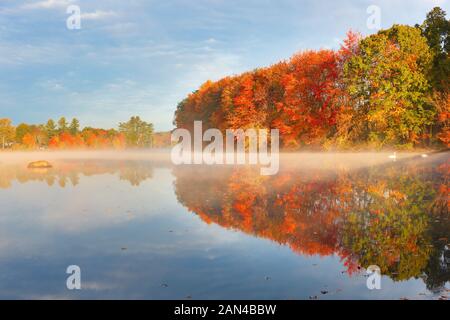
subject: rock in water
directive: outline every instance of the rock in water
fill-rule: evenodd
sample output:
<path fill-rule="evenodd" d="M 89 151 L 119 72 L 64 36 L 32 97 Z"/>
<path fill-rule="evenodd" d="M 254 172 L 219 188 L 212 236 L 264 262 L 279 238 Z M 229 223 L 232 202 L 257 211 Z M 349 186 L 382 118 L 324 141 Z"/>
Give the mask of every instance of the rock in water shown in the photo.
<path fill-rule="evenodd" d="M 33 169 L 39 168 L 37 169 L 46 168 L 52 168 L 52 166 L 49 162 L 41 160 L 41 161 L 32 162 L 28 164 L 28 168 Z"/>

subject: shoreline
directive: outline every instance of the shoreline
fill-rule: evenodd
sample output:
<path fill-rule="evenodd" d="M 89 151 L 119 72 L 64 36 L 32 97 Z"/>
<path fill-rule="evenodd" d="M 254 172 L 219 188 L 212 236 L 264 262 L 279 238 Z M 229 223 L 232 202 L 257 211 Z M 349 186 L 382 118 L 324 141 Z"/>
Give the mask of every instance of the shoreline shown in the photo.
<path fill-rule="evenodd" d="M 355 169 L 415 159 L 426 161 L 428 159 L 441 156 L 450 156 L 449 150 L 426 152 L 396 152 L 394 157 L 392 152 L 385 151 L 375 152 L 333 152 L 329 151 L 325 152 L 280 152 L 280 169 L 297 167 L 310 168 L 334 169 L 338 168 Z M 176 167 L 171 160 L 171 156 L 170 149 L 156 149 L 152 150 L 99 150 L 77 151 L 73 150 L 67 151 L 31 151 L 9 152 L 0 152 L 0 164 L 16 164 L 21 166 L 36 161 L 47 161 L 54 165 L 66 161 L 147 161 L 162 164 L 169 167 Z M 208 165 L 204 164 L 194 165 L 180 165 L 196 168 L 202 166 L 206 166 L 214 168 L 221 167 L 231 167 L 234 165 L 228 164 L 220 164 Z M 233 166 L 240 167 L 259 166 L 247 164 Z"/>

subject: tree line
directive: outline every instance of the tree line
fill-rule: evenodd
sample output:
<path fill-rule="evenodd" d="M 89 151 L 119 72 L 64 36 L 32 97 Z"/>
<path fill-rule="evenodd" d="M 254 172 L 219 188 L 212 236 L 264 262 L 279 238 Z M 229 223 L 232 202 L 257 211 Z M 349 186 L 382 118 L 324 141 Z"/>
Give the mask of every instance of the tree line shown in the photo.
<path fill-rule="evenodd" d="M 105 129 L 88 127 L 80 128 L 80 123 L 78 119 L 74 118 L 69 123 L 65 117 L 61 117 L 56 123 L 53 119 L 49 119 L 45 124 L 33 124 L 21 123 L 15 128 L 10 119 L 0 119 L 0 146 L 3 150 L 7 148 L 16 150 L 27 149 L 78 149 L 82 148 L 97 149 L 102 149 L 111 148 L 115 149 L 132 148 L 144 148 L 153 146 L 153 137 L 154 131 L 153 124 L 143 121 L 137 116 L 132 116 L 129 121 L 123 123 L 119 123 L 118 129 Z"/>
<path fill-rule="evenodd" d="M 178 104 L 174 119 L 174 126 L 191 130 L 195 120 L 203 121 L 203 128 L 218 128 L 222 130 L 230 128 L 279 128 L 281 144 L 286 149 L 310 148 L 315 149 L 342 149 L 360 147 L 380 148 L 391 147 L 406 149 L 417 147 L 441 148 L 450 146 L 450 116 L 448 95 L 450 63 L 449 53 L 450 45 L 449 35 L 450 22 L 441 8 L 437 7 L 428 13 L 424 22 L 416 26 L 398 25 L 366 37 L 352 31 L 348 33 L 339 50 L 310 50 L 301 52 L 286 61 L 239 75 L 227 77 L 216 82 L 208 81 Z"/>

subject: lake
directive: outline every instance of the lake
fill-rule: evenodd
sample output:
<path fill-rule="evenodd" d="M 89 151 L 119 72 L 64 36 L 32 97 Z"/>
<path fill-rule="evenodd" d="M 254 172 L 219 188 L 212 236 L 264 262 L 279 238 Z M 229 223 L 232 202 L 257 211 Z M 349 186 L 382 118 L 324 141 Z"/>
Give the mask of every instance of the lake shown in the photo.
<path fill-rule="evenodd" d="M 0 299 L 307 299 L 447 299 L 450 287 L 450 228 L 449 201 L 450 153 L 438 153 L 425 158 L 414 154 L 399 155 L 395 162 L 386 154 L 292 154 L 282 157 L 278 175 L 262 177 L 258 168 L 250 166 L 173 166 L 164 152 L 150 154 L 143 152 L 93 153 L 0 153 Z M 81 268 L 81 290 L 68 290 L 66 269 L 71 264 Z M 380 290 L 368 290 L 366 269 L 371 265 L 379 266 L 382 275 Z M 27 169 L 28 161 L 47 159 L 54 165 L 49 169 Z"/>

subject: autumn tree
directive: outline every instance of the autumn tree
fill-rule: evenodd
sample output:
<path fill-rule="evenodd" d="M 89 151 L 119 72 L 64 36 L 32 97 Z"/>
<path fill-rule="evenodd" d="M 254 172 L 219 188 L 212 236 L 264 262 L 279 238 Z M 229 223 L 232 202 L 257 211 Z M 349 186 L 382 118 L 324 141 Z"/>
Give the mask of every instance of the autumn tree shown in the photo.
<path fill-rule="evenodd" d="M 322 50 L 318 51 L 308 51 L 295 55 L 291 60 L 289 64 L 290 67 L 288 73 L 283 78 L 282 82 L 284 89 L 284 97 L 283 101 L 279 103 L 279 107 L 282 112 L 281 119 L 281 132 L 286 140 L 285 144 L 302 145 L 322 145 L 325 140 L 333 131 L 336 119 L 336 115 L 338 111 L 336 101 L 337 88 L 336 84 L 338 73 L 337 55 L 332 50 Z"/>
<path fill-rule="evenodd" d="M 25 148 L 30 149 L 35 149 L 37 145 L 35 136 L 30 132 L 27 132 L 22 138 L 21 142 Z"/>
<path fill-rule="evenodd" d="M 336 125 L 334 129 L 334 135 L 327 143 L 338 148 L 350 148 L 355 142 L 360 140 L 359 134 L 362 130 L 361 129 L 364 125 L 364 119 L 357 119 L 357 114 L 348 89 L 348 82 L 345 77 L 345 70 L 344 68 L 348 61 L 360 53 L 360 48 L 359 44 L 362 39 L 362 35 L 354 31 L 350 30 L 337 53 L 338 67 L 339 76 L 336 83 L 337 95 L 335 101 L 334 101 L 338 110 L 336 117 Z M 361 112 L 359 115 L 364 116 Z"/>
<path fill-rule="evenodd" d="M 431 125 L 436 111 L 427 101 L 427 94 L 431 88 L 427 78 L 431 64 L 432 54 L 426 40 L 416 28 L 400 25 L 396 25 L 389 29 L 381 31 L 362 40 L 359 45 L 359 54 L 351 57 L 344 67 L 344 75 L 349 94 L 352 100 L 355 124 L 361 124 L 357 135 L 360 140 L 368 142 L 375 146 L 394 145 L 400 146 L 417 144 Z"/>
<path fill-rule="evenodd" d="M 240 129 L 238 128 L 246 129 L 247 127 L 254 128 L 260 127 L 258 118 L 264 115 L 261 110 L 257 110 L 254 101 L 254 79 L 252 74 L 244 74 L 240 80 L 239 86 L 238 86 L 228 113 L 227 121 L 231 129 Z"/>
<path fill-rule="evenodd" d="M 0 120 L 0 142 L 3 150 L 4 148 L 14 141 L 15 137 L 15 129 L 10 119 L 4 118 Z"/>
<path fill-rule="evenodd" d="M 29 125 L 25 123 L 20 123 L 16 128 L 16 132 L 15 141 L 18 143 L 22 143 L 24 136 L 32 132 L 32 126 Z"/>
<path fill-rule="evenodd" d="M 24 123 L 22 123 L 17 126 L 15 139 L 17 143 L 22 144 L 27 148 L 31 149 L 42 146 L 46 144 L 48 140 L 48 136 L 46 128 L 44 125 L 31 125 Z"/>
<path fill-rule="evenodd" d="M 433 126 L 433 130 L 432 134 L 435 133 L 437 140 L 445 146 L 450 147 L 450 97 L 447 90 L 441 91 L 435 90 L 430 97 L 430 101 L 436 109 L 437 112 L 436 119 Z"/>

